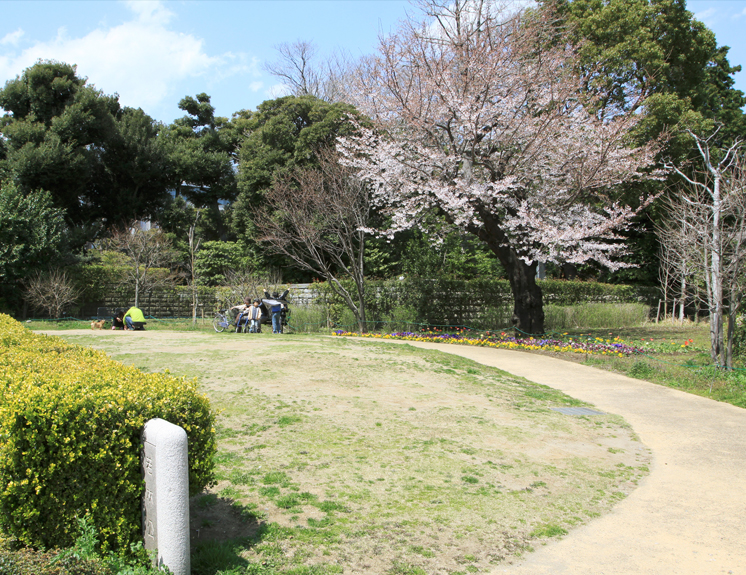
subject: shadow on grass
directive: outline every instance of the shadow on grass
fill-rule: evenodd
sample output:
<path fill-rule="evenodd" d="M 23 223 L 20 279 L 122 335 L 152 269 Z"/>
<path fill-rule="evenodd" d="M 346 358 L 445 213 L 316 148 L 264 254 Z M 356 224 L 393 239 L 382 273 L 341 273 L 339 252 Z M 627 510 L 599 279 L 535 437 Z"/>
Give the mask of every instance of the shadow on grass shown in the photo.
<path fill-rule="evenodd" d="M 195 496 L 190 503 L 191 545 L 191 566 L 193 575 L 237 575 L 246 573 L 250 563 L 240 554 L 262 541 L 267 532 L 267 526 L 257 512 L 255 507 L 245 506 L 228 498 L 219 497 L 215 494 L 208 493 Z"/>

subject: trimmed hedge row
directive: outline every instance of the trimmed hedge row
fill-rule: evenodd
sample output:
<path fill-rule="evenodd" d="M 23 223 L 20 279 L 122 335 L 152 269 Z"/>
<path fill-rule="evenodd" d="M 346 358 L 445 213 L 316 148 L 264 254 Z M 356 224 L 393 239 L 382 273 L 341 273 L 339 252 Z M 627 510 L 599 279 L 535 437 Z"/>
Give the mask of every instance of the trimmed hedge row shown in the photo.
<path fill-rule="evenodd" d="M 214 482 L 215 416 L 206 397 L 197 393 L 196 382 L 163 374 L 147 374 L 110 359 L 105 353 L 65 342 L 61 339 L 32 333 L 7 315 L 0 314 L 0 529 L 27 545 L 48 547 L 72 545 L 78 528 L 76 519 L 89 513 L 100 534 L 103 548 L 128 550 L 130 544 L 141 539 L 141 499 L 143 484 L 140 468 L 141 434 L 145 421 L 159 417 L 185 428 L 189 441 L 190 491 L 195 494 Z"/>
<path fill-rule="evenodd" d="M 513 297 L 508 280 L 488 279 L 465 280 L 445 278 L 408 278 L 401 280 L 366 281 L 366 314 L 369 320 L 380 321 L 395 315 L 397 309 L 408 310 L 411 321 L 431 325 L 467 325 L 492 328 L 497 326 L 499 317 L 509 318 L 513 308 Z M 656 288 L 561 280 L 539 280 L 538 284 L 542 290 L 544 303 L 565 306 L 582 303 L 597 302 L 622 303 L 653 303 L 660 293 Z M 341 316 L 346 306 L 326 284 L 318 284 L 325 304 L 331 307 L 331 315 L 336 319 Z M 344 286 L 352 293 L 356 293 L 352 281 L 343 281 Z"/>

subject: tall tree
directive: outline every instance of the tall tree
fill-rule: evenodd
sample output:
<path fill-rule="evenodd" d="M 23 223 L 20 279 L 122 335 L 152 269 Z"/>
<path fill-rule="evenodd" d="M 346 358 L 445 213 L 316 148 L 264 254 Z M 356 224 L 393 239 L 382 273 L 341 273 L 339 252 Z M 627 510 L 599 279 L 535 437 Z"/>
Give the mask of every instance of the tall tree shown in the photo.
<path fill-rule="evenodd" d="M 68 220 L 73 224 L 85 223 L 93 217 L 90 198 L 93 187 L 93 173 L 105 143 L 116 131 L 114 117 L 120 109 L 116 98 L 103 95 L 77 76 L 75 66 L 51 61 L 37 63 L 24 71 L 21 76 L 8 82 L 0 92 L 0 105 L 6 112 L 2 122 L 2 133 L 8 150 L 4 162 L 23 190 L 43 189 L 52 193 L 55 205 L 65 210 Z"/>
<path fill-rule="evenodd" d="M 11 182 L 3 182 L 0 186 L 0 297 L 8 307 L 17 307 L 19 303 L 20 283 L 26 278 L 46 268 L 53 262 L 58 262 L 64 249 L 67 227 L 64 220 L 64 213 L 62 209 L 54 207 L 49 193 L 36 191 L 24 194 Z"/>
<path fill-rule="evenodd" d="M 6 112 L 0 123 L 4 152 L 0 149 L 0 172 L 13 179 L 25 194 L 33 190 L 48 190 L 57 207 L 64 209 L 68 223 L 75 226 L 97 226 L 147 217 L 166 198 L 168 166 L 156 140 L 158 126 L 140 110 L 121 109 L 117 97 L 103 94 L 77 75 L 75 66 L 53 61 L 40 61 L 6 84 L 0 92 L 0 105 Z M 81 241 L 89 240 L 95 230 L 82 234 Z"/>
<path fill-rule="evenodd" d="M 116 115 L 116 131 L 108 141 L 102 153 L 94 175 L 95 185 L 91 195 L 92 200 L 99 206 L 100 212 L 106 219 L 109 226 L 121 226 L 135 219 L 152 219 L 157 211 L 170 200 L 169 191 L 172 187 L 172 166 L 162 139 L 158 137 L 163 127 L 141 110 L 125 107 Z"/>
<path fill-rule="evenodd" d="M 207 94 L 201 93 L 195 97 L 187 96 L 179 102 L 179 108 L 188 113 L 170 125 L 165 133 L 164 137 L 173 167 L 173 184 L 178 194 L 184 195 L 195 207 L 207 209 L 216 226 L 217 234 L 225 239 L 226 231 L 221 213 L 221 204 L 234 201 L 237 193 L 234 165 L 237 143 L 236 134 L 227 118 L 214 116 L 214 109 Z"/>
<path fill-rule="evenodd" d="M 527 333 L 541 333 L 544 329 L 542 294 L 535 280 L 537 260 L 579 263 L 593 259 L 611 268 L 620 266 L 616 258 L 625 248 L 614 240 L 636 211 L 609 201 L 606 193 L 611 186 L 637 178 L 654 158 L 655 146 L 628 148 L 630 130 L 641 116 L 614 105 L 601 106 L 582 89 L 587 80 L 571 72 L 577 68 L 575 52 L 565 45 L 548 46 L 546 39 L 557 34 L 550 10 L 503 14 L 494 2 L 426 2 L 424 21 L 408 20 L 397 33 L 381 40 L 378 54 L 364 62 L 357 76 L 358 108 L 369 114 L 377 124 L 378 134 L 361 128 L 361 137 L 339 139 L 347 160 L 376 186 L 377 200 L 395 213 L 392 231 L 417 225 L 425 213 L 437 208 L 450 222 L 484 241 L 497 256 L 506 272 L 514 295 L 513 325 Z"/>
<path fill-rule="evenodd" d="M 699 167 L 694 171 L 671 164 L 671 168 L 683 181 L 683 189 L 671 200 L 667 211 L 668 224 L 662 227 L 661 241 L 669 253 L 675 254 L 679 269 L 686 267 L 705 288 L 710 323 L 711 355 L 714 362 L 732 369 L 734 335 L 736 318 L 743 296 L 746 265 L 746 171 L 742 144 L 737 142 L 725 149 L 719 149 L 715 143 L 718 139 L 716 132 L 705 138 L 692 133 L 696 149 L 700 157 Z M 728 344 L 726 348 L 724 334 L 724 316 L 728 315 Z"/>
<path fill-rule="evenodd" d="M 718 45 L 714 34 L 687 9 L 685 0 L 544 0 L 543 4 L 554 7 L 560 23 L 569 33 L 578 50 L 578 70 L 589 79 L 587 89 L 605 94 L 605 102 L 625 106 L 631 105 L 629 86 L 635 87 L 632 93 L 646 94 L 646 116 L 635 129 L 636 142 L 643 143 L 667 132 L 668 140 L 659 161 L 664 157 L 681 166 L 687 158 L 696 161 L 687 130 L 697 133 L 711 133 L 717 123 L 722 126 L 717 135 L 719 145 L 729 145 L 736 139 L 746 137 L 746 117 L 742 111 L 746 103 L 743 92 L 735 89 L 733 76 L 741 70 L 741 66 L 732 66 L 728 60 L 728 47 Z M 632 229 L 622 234 L 630 247 L 630 254 L 624 259 L 636 265 L 610 274 L 606 278 L 615 281 L 652 283 L 659 276 L 657 252 L 659 248 L 654 229 L 663 222 L 665 209 L 657 202 L 636 219 Z M 642 195 L 659 192 L 677 183 L 678 178 L 672 173 L 666 182 L 628 184 L 620 190 L 622 201 L 633 203 Z"/>
<path fill-rule="evenodd" d="M 317 46 L 312 42 L 300 40 L 290 43 L 282 43 L 274 47 L 278 53 L 278 59 L 265 65 L 265 70 L 279 78 L 292 94 L 296 96 L 310 95 L 328 102 L 338 102 L 344 100 L 344 79 L 348 65 L 346 59 L 341 53 L 337 53 L 331 58 L 323 62 L 318 62 L 317 53 Z"/>
<path fill-rule="evenodd" d="M 263 102 L 244 124 L 245 136 L 239 151 L 239 163 L 238 184 L 242 196 L 249 201 L 260 201 L 264 193 L 270 189 L 274 176 L 297 167 L 317 166 L 316 150 L 333 145 L 337 136 L 351 133 L 353 128 L 348 118 L 360 116 L 351 105 L 340 103 L 331 104 L 309 95 L 301 96 L 289 96 Z"/>
<path fill-rule="evenodd" d="M 691 110 L 702 116 L 728 125 L 727 130 L 721 130 L 718 137 L 725 138 L 741 135 L 746 126 L 741 108 L 745 104 L 743 92 L 734 89 L 733 75 L 741 70 L 741 66 L 731 66 L 727 57 L 729 47 L 718 47 L 714 33 L 687 10 L 685 0 L 550 0 L 543 3 L 555 9 L 562 22 L 569 30 L 571 38 L 579 48 L 578 68 L 588 80 L 588 89 L 600 89 L 607 101 L 626 106 L 631 105 L 628 96 L 630 86 L 649 96 L 658 95 L 647 103 L 653 105 L 645 122 L 662 127 L 679 121 L 692 122 L 694 118 L 685 118 L 686 112 Z M 682 146 L 689 150 L 689 138 L 682 132 Z"/>
<path fill-rule="evenodd" d="M 233 123 L 240 126 L 243 139 L 238 154 L 238 186 L 240 193 L 232 209 L 233 230 L 246 251 L 257 250 L 256 233 L 253 218 L 255 208 L 263 203 L 274 179 L 286 175 L 296 168 L 318 167 L 316 150 L 334 145 L 336 136 L 351 133 L 353 128 L 348 118 L 352 117 L 364 121 L 351 105 L 340 103 L 331 104 L 311 96 L 290 96 L 262 102 L 255 112 L 234 116 Z M 274 267 L 281 267 L 287 264 L 287 260 L 271 260 L 267 262 Z"/>

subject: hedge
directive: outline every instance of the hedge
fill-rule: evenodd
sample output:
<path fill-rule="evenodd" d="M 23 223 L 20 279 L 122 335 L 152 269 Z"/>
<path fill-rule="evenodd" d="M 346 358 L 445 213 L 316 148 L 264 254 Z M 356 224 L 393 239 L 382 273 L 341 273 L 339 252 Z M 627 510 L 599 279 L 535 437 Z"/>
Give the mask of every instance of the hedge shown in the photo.
<path fill-rule="evenodd" d="M 140 467 L 141 435 L 145 421 L 159 416 L 184 428 L 188 435 L 190 493 L 195 494 L 214 482 L 215 415 L 205 397 L 197 393 L 196 382 L 163 374 L 147 374 L 113 360 L 102 352 L 67 343 L 61 339 L 32 333 L 7 315 L 0 314 L 0 530 L 27 545 L 38 547 L 71 546 L 78 528 L 76 518 L 89 514 L 100 534 L 103 549 L 127 550 L 130 544 L 141 539 L 141 499 L 143 483 Z"/>
<path fill-rule="evenodd" d="M 369 320 L 380 322 L 397 314 L 396 310 L 407 310 L 412 322 L 433 325 L 469 325 L 473 327 L 496 327 L 499 316 L 508 321 L 513 309 L 513 297 L 508 280 L 488 279 L 465 280 L 446 278 L 431 279 L 427 278 L 408 277 L 402 280 L 375 280 L 366 282 L 366 315 Z M 659 295 L 657 288 L 561 280 L 539 280 L 538 284 L 542 290 L 544 303 L 565 306 L 582 303 L 597 302 L 630 303 L 637 302 L 652 304 Z M 319 291 L 323 296 L 322 301 L 331 308 L 331 316 L 337 321 L 346 307 L 338 296 L 325 284 L 319 283 Z M 356 293 L 352 281 L 344 281 L 344 285 L 352 294 Z"/>

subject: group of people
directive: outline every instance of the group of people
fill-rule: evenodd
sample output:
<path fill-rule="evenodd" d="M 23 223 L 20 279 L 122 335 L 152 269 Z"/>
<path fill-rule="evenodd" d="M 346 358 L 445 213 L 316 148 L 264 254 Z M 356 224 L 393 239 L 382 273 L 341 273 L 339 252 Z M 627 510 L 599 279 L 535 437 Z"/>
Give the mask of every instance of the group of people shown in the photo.
<path fill-rule="evenodd" d="M 250 298 L 246 297 L 243 304 L 236 305 L 229 309 L 238 311 L 236 319 L 236 332 L 241 332 L 247 325 L 250 333 L 261 333 L 261 327 L 262 312 L 260 300 L 256 299 L 252 302 Z"/>
<path fill-rule="evenodd" d="M 281 297 L 274 293 L 274 298 L 270 298 L 266 291 L 267 298 L 263 302 L 258 299 L 251 300 L 248 296 L 244 298 L 244 302 L 229 309 L 237 311 L 236 324 L 236 332 L 245 331 L 247 327 L 250 333 L 260 333 L 262 320 L 265 310 L 270 314 L 273 333 L 278 334 L 283 333 L 284 316 L 287 312 L 287 307 L 283 301 L 287 294 L 287 290 Z M 143 312 L 138 308 L 133 306 L 126 311 L 121 308 L 116 311 L 112 321 L 112 330 L 144 330 L 146 322 Z"/>
<path fill-rule="evenodd" d="M 266 310 L 270 314 L 271 320 L 272 330 L 274 334 L 279 334 L 283 333 L 283 320 L 287 310 L 286 304 L 282 301 L 287 294 L 287 290 L 281 297 L 274 293 L 274 298 L 270 298 L 268 293 L 264 292 L 267 297 L 263 302 L 257 299 L 252 300 L 248 297 L 243 298 L 245 303 L 234 306 L 229 309 L 237 311 L 236 322 L 236 332 L 246 331 L 247 326 L 250 333 L 260 333 L 261 329 L 262 319 Z"/>
<path fill-rule="evenodd" d="M 112 330 L 144 330 L 146 322 L 143 312 L 138 308 L 133 306 L 126 311 L 123 309 L 118 309 L 112 319 Z"/>

